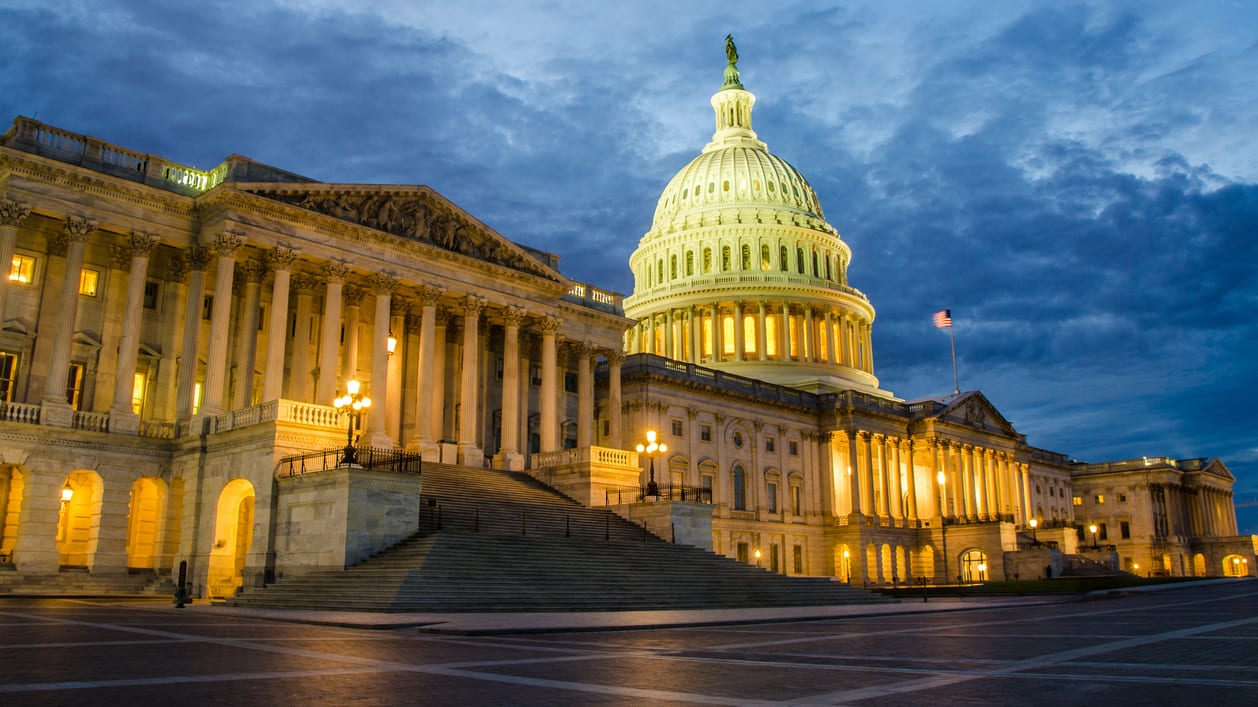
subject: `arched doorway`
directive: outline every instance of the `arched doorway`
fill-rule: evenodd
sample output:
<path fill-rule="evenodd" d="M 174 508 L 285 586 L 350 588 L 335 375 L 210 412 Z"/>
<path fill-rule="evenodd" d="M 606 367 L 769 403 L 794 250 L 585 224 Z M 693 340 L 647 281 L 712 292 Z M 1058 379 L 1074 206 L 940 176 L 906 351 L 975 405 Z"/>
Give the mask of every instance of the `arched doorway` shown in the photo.
<path fill-rule="evenodd" d="M 61 490 L 61 501 L 56 536 L 56 543 L 60 566 L 66 568 L 87 568 L 91 565 L 99 537 L 100 519 L 100 506 L 103 495 L 103 484 L 99 475 L 93 470 L 76 470 L 67 476 Z"/>
<path fill-rule="evenodd" d="M 21 501 L 24 489 L 24 478 L 17 466 L 0 467 L 0 565 L 14 562 L 13 554 L 19 530 Z"/>
<path fill-rule="evenodd" d="M 1227 555 L 1223 560 L 1223 576 L 1228 577 L 1241 577 L 1249 575 L 1248 559 L 1238 554 Z"/>
<path fill-rule="evenodd" d="M 1193 563 L 1193 576 L 1199 577 L 1203 577 L 1207 576 L 1206 565 L 1206 561 L 1204 555 L 1200 553 L 1194 554 L 1192 559 Z"/>
<path fill-rule="evenodd" d="M 129 568 L 154 569 L 161 542 L 163 510 L 167 496 L 165 484 L 161 480 L 149 477 L 139 478 L 133 485 L 130 496 L 128 529 L 126 546 Z"/>
<path fill-rule="evenodd" d="M 988 575 L 988 558 L 981 550 L 971 549 L 962 554 L 960 558 L 962 580 L 966 583 L 977 583 L 987 581 Z"/>
<path fill-rule="evenodd" d="M 214 544 L 210 556 L 207 590 L 211 597 L 232 596 L 243 584 L 243 570 L 252 541 L 255 493 L 253 486 L 245 479 L 235 479 L 227 484 L 220 494 L 215 519 Z"/>
<path fill-rule="evenodd" d="M 835 550 L 835 563 L 836 573 L 839 579 L 844 582 L 850 584 L 852 576 L 852 564 L 853 560 L 850 547 L 846 544 L 839 544 Z"/>

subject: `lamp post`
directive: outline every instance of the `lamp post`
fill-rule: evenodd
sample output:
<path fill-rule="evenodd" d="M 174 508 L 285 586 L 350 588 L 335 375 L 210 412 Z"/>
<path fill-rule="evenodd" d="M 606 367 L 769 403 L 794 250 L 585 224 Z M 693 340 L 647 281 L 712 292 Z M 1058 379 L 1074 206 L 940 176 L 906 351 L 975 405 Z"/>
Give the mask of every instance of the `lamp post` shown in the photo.
<path fill-rule="evenodd" d="M 355 379 L 346 382 L 347 394 L 334 399 L 333 406 L 340 412 L 345 412 L 348 418 L 347 429 L 347 444 L 343 451 L 342 465 L 349 466 L 357 464 L 356 451 L 353 442 L 353 432 L 359 421 L 363 411 L 371 406 L 371 399 L 361 392 L 361 383 Z"/>
<path fill-rule="evenodd" d="M 1039 523 L 1036 518 L 1032 518 L 1028 520 L 1028 524 L 1032 531 L 1033 535 L 1033 546 L 1038 546 L 1037 529 Z"/>
<path fill-rule="evenodd" d="M 646 443 L 638 443 L 635 450 L 640 454 L 644 454 L 648 457 L 650 470 L 649 481 L 645 495 L 658 498 L 660 494 L 658 485 L 655 478 L 654 457 L 667 452 L 667 445 L 663 443 L 657 443 L 657 434 L 655 430 L 646 430 Z"/>
<path fill-rule="evenodd" d="M 758 569 L 760 566 L 761 552 L 758 547 L 754 552 L 755 564 Z"/>
<path fill-rule="evenodd" d="M 61 490 L 60 499 L 63 508 L 67 506 L 72 500 L 74 494 L 74 490 L 68 480 Z"/>
<path fill-rule="evenodd" d="M 936 478 L 939 489 L 940 502 L 941 536 L 941 540 L 943 559 L 943 578 L 946 583 L 949 577 L 948 558 L 948 554 L 946 542 L 946 527 L 947 523 L 945 511 L 946 495 L 945 487 L 946 479 L 946 474 L 942 471 L 938 471 Z"/>
<path fill-rule="evenodd" d="M 851 583 L 850 570 L 850 554 L 849 550 L 845 549 L 842 554 L 843 558 L 843 567 L 844 581 L 849 584 Z"/>
<path fill-rule="evenodd" d="M 1099 546 L 1097 542 L 1097 538 L 1098 526 L 1094 524 L 1089 525 L 1089 530 L 1093 537 L 1093 543 L 1094 551 L 1099 550 Z"/>

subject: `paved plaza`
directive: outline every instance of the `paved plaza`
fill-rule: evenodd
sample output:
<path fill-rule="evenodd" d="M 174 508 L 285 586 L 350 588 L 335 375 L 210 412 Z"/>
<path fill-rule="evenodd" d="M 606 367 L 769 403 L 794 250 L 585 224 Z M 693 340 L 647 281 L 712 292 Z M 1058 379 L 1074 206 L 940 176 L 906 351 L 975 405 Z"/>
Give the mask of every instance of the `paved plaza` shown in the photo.
<path fill-rule="evenodd" d="M 545 633 L 527 616 L 499 615 L 494 623 L 463 629 L 504 632 L 493 635 L 436 635 L 415 627 L 375 629 L 278 621 L 209 606 L 178 610 L 165 604 L 81 599 L 0 599 L 0 705 L 278 704 L 282 705 L 505 704 L 958 704 L 1059 705 L 1169 704 L 1258 705 L 1258 582 L 1240 579 L 1166 591 L 1100 596 L 1065 602 L 1026 598 L 1018 604 L 972 600 L 898 606 L 897 613 L 870 615 L 885 607 L 864 607 L 856 614 L 819 620 L 620 630 L 595 627 L 643 623 L 629 615 L 598 620 L 587 617 L 586 630 Z M 772 612 L 730 616 L 745 621 L 775 619 Z M 685 623 L 688 617 L 672 616 L 665 623 Z M 696 613 L 689 620 L 713 620 L 713 616 Z"/>

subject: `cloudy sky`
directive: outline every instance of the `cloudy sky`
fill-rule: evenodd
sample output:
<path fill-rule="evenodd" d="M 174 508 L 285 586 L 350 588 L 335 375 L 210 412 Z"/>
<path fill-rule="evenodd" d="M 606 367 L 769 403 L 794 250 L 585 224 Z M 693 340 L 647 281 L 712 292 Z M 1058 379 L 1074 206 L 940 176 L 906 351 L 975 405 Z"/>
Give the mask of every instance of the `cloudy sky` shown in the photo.
<path fill-rule="evenodd" d="M 1258 89 L 1258 5 L 1247 0 L 1096 2 L 817 2 L 477 2 L 278 0 L 226 2 L 0 0 L 0 122 L 20 114 L 205 169 L 236 152 L 322 181 L 428 184 L 513 240 L 560 253 L 565 275 L 609 289 L 632 291 L 627 258 L 649 226 L 659 192 L 712 135 L 710 95 L 721 86 L 726 33 L 738 41 L 743 84 L 758 96 L 754 125 L 761 138 L 811 180 L 831 221 L 855 252 L 849 280 L 868 294 L 879 312 L 873 335 L 878 376 L 886 388 L 906 399 L 952 391 L 947 334 L 930 327 L 931 312 L 952 306 L 962 389 L 981 389 L 1032 443 L 1090 461 L 1148 456 L 1219 456 L 1235 472 L 1242 532 L 1258 533 Z"/>

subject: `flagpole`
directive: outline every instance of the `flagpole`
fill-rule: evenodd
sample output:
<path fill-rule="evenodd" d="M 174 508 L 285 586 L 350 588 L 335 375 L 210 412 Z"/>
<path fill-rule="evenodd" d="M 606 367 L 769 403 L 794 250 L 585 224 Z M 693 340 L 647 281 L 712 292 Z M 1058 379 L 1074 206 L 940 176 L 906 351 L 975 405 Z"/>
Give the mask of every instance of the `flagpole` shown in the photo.
<path fill-rule="evenodd" d="M 954 394 L 959 394 L 959 380 L 957 370 L 955 343 L 955 335 L 953 326 L 949 326 L 950 339 L 951 343 L 952 361 L 954 372 Z"/>

